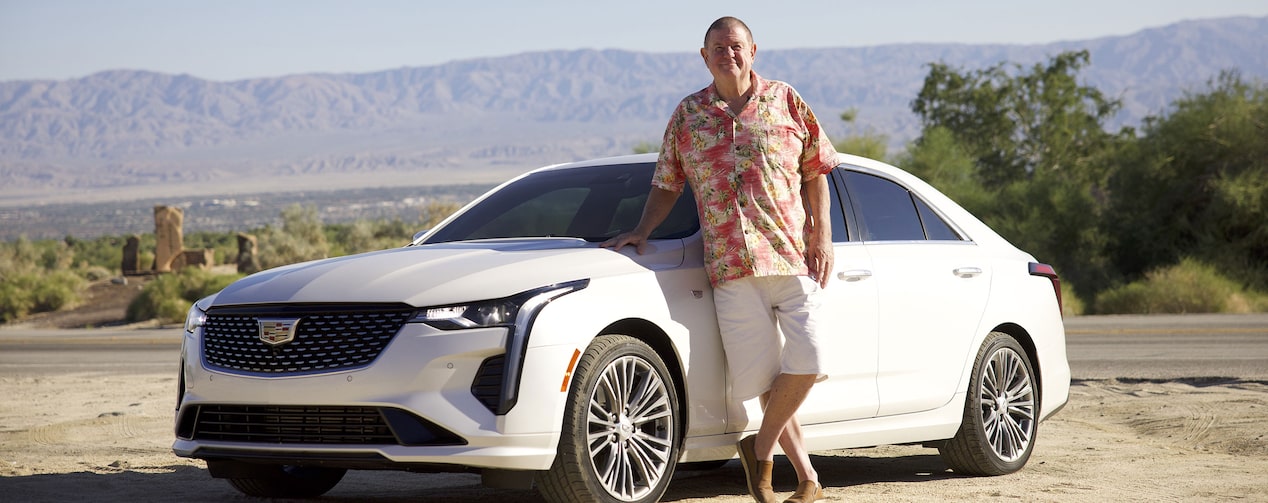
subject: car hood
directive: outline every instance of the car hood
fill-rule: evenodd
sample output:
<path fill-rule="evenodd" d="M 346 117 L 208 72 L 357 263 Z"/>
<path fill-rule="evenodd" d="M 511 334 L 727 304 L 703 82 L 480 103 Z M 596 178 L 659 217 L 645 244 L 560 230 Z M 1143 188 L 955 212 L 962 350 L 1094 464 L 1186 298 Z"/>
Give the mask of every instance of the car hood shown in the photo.
<path fill-rule="evenodd" d="M 289 303 L 403 303 L 418 307 L 499 298 L 543 286 L 574 280 L 676 267 L 683 263 L 684 249 L 682 240 L 656 241 L 645 255 L 637 255 L 631 246 L 619 251 L 599 248 L 596 244 L 569 238 L 493 240 L 413 246 L 290 265 L 254 274 L 232 284 L 216 295 L 213 306 Z"/>

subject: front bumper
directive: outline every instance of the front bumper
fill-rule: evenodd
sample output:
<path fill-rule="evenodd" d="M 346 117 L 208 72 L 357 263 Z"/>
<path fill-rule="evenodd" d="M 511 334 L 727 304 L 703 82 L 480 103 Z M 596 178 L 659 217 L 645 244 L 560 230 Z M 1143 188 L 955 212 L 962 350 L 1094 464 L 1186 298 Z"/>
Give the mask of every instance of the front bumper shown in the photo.
<path fill-rule="evenodd" d="M 548 470 L 555 456 L 564 396 L 558 391 L 565 366 L 576 348 L 557 346 L 527 348 L 519 390 L 523 399 L 505 415 L 496 415 L 472 393 L 472 385 L 484 360 L 506 352 L 506 328 L 443 331 L 421 324 L 406 324 L 377 359 L 364 368 L 317 375 L 277 376 L 232 374 L 207 368 L 202 362 L 196 337 L 191 336 L 185 345 L 184 390 L 177 414 L 177 438 L 172 447 L 177 456 L 208 459 L 280 460 L 349 467 L 371 465 L 379 467 L 422 465 L 520 470 Z M 198 411 L 216 406 L 250 409 L 254 406 L 285 407 L 353 407 L 397 411 L 412 415 L 460 439 L 460 445 L 403 445 L 396 443 L 308 443 L 271 435 L 248 441 L 211 440 L 197 433 Z"/>

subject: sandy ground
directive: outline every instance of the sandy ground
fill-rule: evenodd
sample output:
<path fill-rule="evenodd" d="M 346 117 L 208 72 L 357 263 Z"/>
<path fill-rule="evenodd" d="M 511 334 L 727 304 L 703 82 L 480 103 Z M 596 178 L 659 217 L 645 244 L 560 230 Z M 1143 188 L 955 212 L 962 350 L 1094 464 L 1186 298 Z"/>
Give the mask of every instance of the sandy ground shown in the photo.
<path fill-rule="evenodd" d="M 831 501 L 947 502 L 954 501 L 1086 502 L 1092 501 L 1268 501 L 1268 382 L 1223 379 L 1164 381 L 1118 380 L 1075 380 L 1069 405 L 1040 427 L 1036 448 L 1028 465 L 1019 473 L 998 477 L 963 477 L 948 471 L 934 450 L 911 446 L 888 446 L 816 453 L 814 461 Z M 187 502 L 258 501 L 238 494 L 228 483 L 208 477 L 203 462 L 175 457 L 170 451 L 176 375 L 115 372 L 0 376 L 0 502 L 83 501 L 124 502 L 174 501 Z M 416 501 L 475 502 L 496 498 L 500 503 L 541 502 L 535 492 L 483 489 L 476 475 L 353 471 L 323 501 Z M 44 328 L 122 325 L 122 310 L 147 278 L 132 278 L 126 286 L 104 281 L 91 287 L 87 301 L 73 309 L 32 317 L 27 325 Z M 679 472 L 662 501 L 730 503 L 747 502 L 742 471 L 735 460 L 713 471 Z M 796 487 L 792 469 L 780 459 L 776 466 L 776 489 L 785 497 Z"/>
<path fill-rule="evenodd" d="M 1027 467 L 1013 475 L 986 478 L 962 477 L 948 471 L 933 450 L 903 445 L 818 453 L 814 460 L 832 501 L 1183 501 L 1268 501 L 1268 383 L 1239 381 L 1169 382 L 1105 380 L 1074 382 L 1069 406 L 1041 426 L 1036 449 Z M 177 458 L 170 451 L 175 380 L 174 375 L 111 375 L 82 373 L 39 377 L 15 375 L 0 378 L 0 501 L 247 501 L 223 481 L 210 479 L 200 461 Z M 540 501 L 535 493 L 484 489 L 476 476 L 353 471 L 323 499 L 331 501 L 478 501 L 496 498 L 502 503 Z M 678 473 L 663 501 L 696 502 L 748 502 L 738 461 L 714 470 Z M 787 497 L 795 487 L 791 468 L 781 460 L 776 467 L 776 489 Z"/>

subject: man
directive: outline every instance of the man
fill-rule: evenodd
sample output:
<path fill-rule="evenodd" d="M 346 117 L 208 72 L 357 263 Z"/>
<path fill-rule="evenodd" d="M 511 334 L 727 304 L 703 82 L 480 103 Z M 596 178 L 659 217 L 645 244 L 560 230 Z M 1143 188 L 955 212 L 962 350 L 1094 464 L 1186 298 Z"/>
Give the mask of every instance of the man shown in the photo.
<path fill-rule="evenodd" d="M 687 182 L 692 186 L 704 231 L 705 266 L 714 289 L 719 326 L 730 372 L 733 397 L 742 401 L 760 396 L 765 411 L 758 434 L 745 437 L 737 444 L 751 494 L 760 502 L 775 501 L 771 480 L 774 447 L 778 443 L 798 473 L 799 486 L 788 502 L 810 502 L 825 497 L 805 448 L 799 424 L 794 415 L 815 382 L 822 379 L 823 357 L 816 342 L 816 293 L 827 284 L 833 264 L 826 174 L 837 164 L 836 152 L 807 105 L 791 87 L 781 82 L 764 80 L 751 70 L 756 48 L 748 27 L 738 19 L 726 16 L 714 22 L 706 32 L 702 56 L 713 77 L 712 85 L 680 101 L 667 127 L 652 188 L 638 227 L 601 244 L 616 249 L 632 243 L 641 254 L 652 231 L 664 220 Z"/>

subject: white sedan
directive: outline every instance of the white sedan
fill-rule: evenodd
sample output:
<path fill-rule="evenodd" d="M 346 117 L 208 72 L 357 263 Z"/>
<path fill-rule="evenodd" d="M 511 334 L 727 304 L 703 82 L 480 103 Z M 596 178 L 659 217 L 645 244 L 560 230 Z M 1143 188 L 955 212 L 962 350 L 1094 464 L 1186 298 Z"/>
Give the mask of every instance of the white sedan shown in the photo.
<path fill-rule="evenodd" d="M 173 450 L 179 456 L 204 459 L 210 472 L 250 496 L 312 497 L 330 490 L 349 469 L 476 472 L 493 487 L 536 487 L 548 500 L 645 502 L 660 499 L 679 463 L 714 466 L 734 457 L 737 438 L 758 428 L 762 416 L 756 403 L 731 401 L 693 198 L 686 194 L 656 232 L 647 253 L 599 248 L 598 243 L 637 224 L 649 189 L 654 153 L 551 166 L 529 172 L 490 191 L 406 247 L 280 267 L 247 277 L 194 305 L 186 322 Z M 836 269 L 825 292 L 830 320 L 828 380 L 816 385 L 798 413 L 811 451 L 914 442 L 936 448 L 955 472 L 983 475 L 1007 474 L 1023 467 L 1034 448 L 1038 424 L 1066 404 L 1070 382 L 1057 276 L 1053 268 L 1020 251 L 935 189 L 899 168 L 845 154 L 830 182 Z"/>

